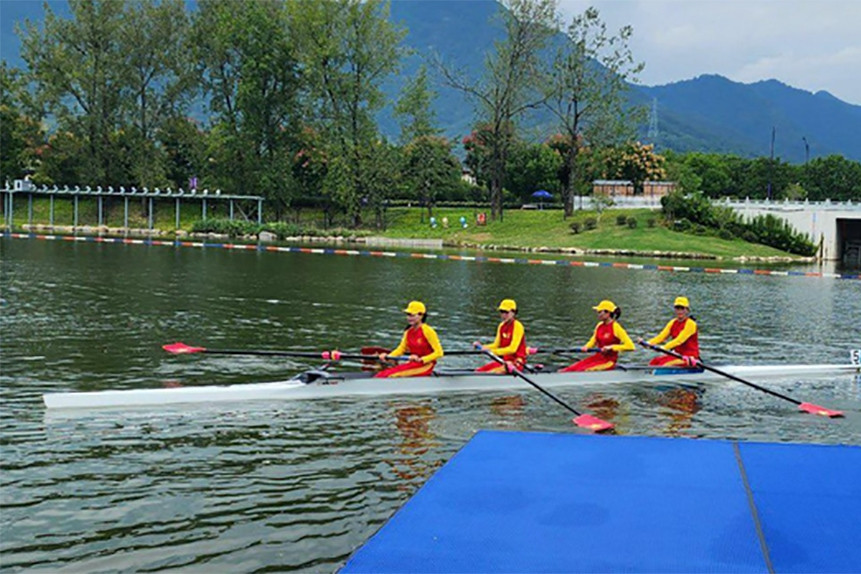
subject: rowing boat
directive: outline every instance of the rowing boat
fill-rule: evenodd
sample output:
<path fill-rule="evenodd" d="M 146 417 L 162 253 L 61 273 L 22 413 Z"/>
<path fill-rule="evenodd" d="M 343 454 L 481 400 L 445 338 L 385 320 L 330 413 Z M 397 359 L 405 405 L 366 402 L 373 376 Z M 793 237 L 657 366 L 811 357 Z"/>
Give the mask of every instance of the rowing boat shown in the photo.
<path fill-rule="evenodd" d="M 229 385 L 80 392 L 47 393 L 42 396 L 48 409 L 83 409 L 113 407 L 157 406 L 176 404 L 310 399 L 352 396 L 433 394 L 443 392 L 472 391 L 491 391 L 523 388 L 525 383 L 510 375 L 481 374 L 464 371 L 443 371 L 428 377 L 373 379 L 370 373 L 335 373 L 323 370 L 311 370 L 285 381 Z M 727 379 L 714 373 L 688 369 L 664 369 L 630 368 L 599 372 L 565 373 L 538 373 L 530 375 L 530 379 L 547 388 L 556 388 L 623 383 L 708 382 Z M 805 377 L 859 373 L 859 364 L 819 364 L 817 365 L 730 366 L 720 367 L 724 372 L 740 377 L 762 378 Z"/>

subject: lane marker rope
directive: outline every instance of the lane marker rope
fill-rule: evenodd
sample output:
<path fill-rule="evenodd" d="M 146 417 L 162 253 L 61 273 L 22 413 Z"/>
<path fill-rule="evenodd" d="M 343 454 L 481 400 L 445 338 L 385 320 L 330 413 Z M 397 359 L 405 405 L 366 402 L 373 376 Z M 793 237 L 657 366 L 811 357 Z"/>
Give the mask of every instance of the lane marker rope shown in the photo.
<path fill-rule="evenodd" d="M 676 272 L 685 273 L 732 274 L 777 277 L 808 277 L 853 280 L 861 280 L 861 274 L 772 270 L 766 269 L 732 268 L 716 268 L 646 264 L 565 260 L 491 257 L 424 253 L 397 252 L 327 248 L 315 248 L 233 243 L 220 243 L 197 241 L 143 239 L 16 233 L 5 232 L 1 237 L 19 239 L 34 239 L 157 246 L 229 249 L 346 256 L 400 257 L 484 263 L 541 265 L 558 265 L 580 267 L 602 267 L 619 269 Z"/>

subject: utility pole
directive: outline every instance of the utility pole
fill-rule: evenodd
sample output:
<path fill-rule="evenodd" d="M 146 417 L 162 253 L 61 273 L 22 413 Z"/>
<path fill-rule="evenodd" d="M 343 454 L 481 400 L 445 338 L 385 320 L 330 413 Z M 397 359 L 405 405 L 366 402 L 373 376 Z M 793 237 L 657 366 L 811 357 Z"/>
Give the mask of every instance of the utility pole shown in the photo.
<path fill-rule="evenodd" d="M 772 195 L 772 179 L 773 173 L 774 151 L 776 129 L 774 125 L 772 128 L 771 140 L 770 153 L 770 158 L 768 174 L 767 199 L 771 201 Z"/>

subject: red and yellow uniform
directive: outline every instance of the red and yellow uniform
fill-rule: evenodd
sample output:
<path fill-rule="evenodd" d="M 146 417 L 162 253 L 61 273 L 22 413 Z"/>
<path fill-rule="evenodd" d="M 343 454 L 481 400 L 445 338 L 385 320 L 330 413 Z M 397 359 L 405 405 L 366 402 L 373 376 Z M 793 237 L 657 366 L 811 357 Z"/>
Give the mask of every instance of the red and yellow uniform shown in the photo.
<path fill-rule="evenodd" d="M 648 344 L 657 345 L 669 338 L 672 340 L 663 345 L 663 349 L 672 350 L 684 356 L 699 359 L 698 328 L 694 319 L 688 316 L 680 319 L 676 318 L 670 320 L 662 331 L 655 337 L 649 340 Z M 668 355 L 661 355 L 652 359 L 649 364 L 653 366 L 690 366 L 684 360 Z"/>
<path fill-rule="evenodd" d="M 589 348 L 596 347 L 602 349 L 609 346 L 608 352 L 598 352 L 559 371 L 563 372 L 600 371 L 614 369 L 618 360 L 619 352 L 626 351 L 631 351 L 635 349 L 634 343 L 625 330 L 616 320 L 608 322 L 599 322 L 596 326 L 592 336 L 585 346 Z"/>
<path fill-rule="evenodd" d="M 423 322 L 414 327 L 410 327 L 406 329 L 397 348 L 387 354 L 390 358 L 406 355 L 418 355 L 422 360 L 418 362 L 410 361 L 381 371 L 374 376 L 378 378 L 425 376 L 432 372 L 437 360 L 444 354 L 437 334 L 433 328 Z"/>
<path fill-rule="evenodd" d="M 520 320 L 514 319 L 499 324 L 494 342 L 484 348 L 495 354 L 507 362 L 511 362 L 517 370 L 522 370 L 526 363 L 528 354 L 525 338 L 525 330 Z M 493 373 L 506 373 L 506 366 L 495 361 L 477 368 L 476 372 Z"/>

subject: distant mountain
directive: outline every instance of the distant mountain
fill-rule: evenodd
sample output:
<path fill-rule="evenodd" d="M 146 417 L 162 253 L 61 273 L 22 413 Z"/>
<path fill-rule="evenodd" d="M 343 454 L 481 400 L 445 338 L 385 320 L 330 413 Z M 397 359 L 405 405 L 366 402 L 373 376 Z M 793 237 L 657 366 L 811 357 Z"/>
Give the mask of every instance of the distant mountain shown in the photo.
<path fill-rule="evenodd" d="M 649 100 L 657 98 L 660 146 L 681 151 L 704 150 L 735 153 L 744 156 L 769 156 L 773 127 L 775 131 L 775 156 L 792 162 L 804 162 L 806 153 L 804 138 L 806 138 L 811 158 L 836 153 L 861 161 L 861 107 L 846 103 L 825 92 L 812 93 L 792 87 L 775 80 L 746 84 L 737 83 L 718 75 L 704 75 L 694 79 L 655 87 L 640 87 L 634 88 Z"/>
<path fill-rule="evenodd" d="M 717 75 L 704 75 L 694 79 L 653 87 L 634 85 L 630 94 L 631 102 L 647 106 L 657 99 L 659 137 L 656 142 L 659 148 L 683 151 L 709 151 L 737 154 L 746 157 L 769 156 L 773 127 L 775 131 L 775 157 L 794 162 L 804 162 L 806 152 L 803 137 L 808 141 L 810 158 L 837 153 L 861 162 L 861 106 L 846 103 L 825 92 L 810 93 L 773 80 L 744 85 Z M 437 53 L 449 64 L 475 77 L 481 72 L 486 54 L 503 34 L 498 19 L 500 5 L 492 0 L 392 0 L 391 20 L 409 31 L 404 43 L 412 52 L 404 61 L 401 74 L 383 87 L 392 102 L 396 99 L 405 80 L 413 75 L 424 60 Z M 30 0 L 1 0 L 0 5 L 0 56 L 12 65 L 21 67 L 20 40 L 14 35 L 14 24 L 28 18 L 36 22 L 44 19 L 42 2 Z M 438 121 L 447 135 L 456 137 L 468 134 L 474 119 L 472 104 L 459 92 L 437 82 L 435 107 Z M 379 116 L 385 134 L 396 136 L 397 128 L 389 108 Z M 55 13 L 65 16 L 70 13 L 64 1 L 48 0 Z M 543 122 L 532 120 L 523 122 L 537 136 L 547 129 L 537 127 Z M 645 124 L 641 129 L 643 140 L 647 139 Z"/>
<path fill-rule="evenodd" d="M 655 87 L 631 85 L 630 102 L 650 107 L 657 98 L 659 136 L 656 141 L 660 149 L 732 153 L 745 157 L 768 156 L 770 152 L 772 128 L 775 129 L 775 157 L 798 163 L 805 161 L 806 151 L 803 136 L 807 140 L 810 158 L 836 153 L 861 162 L 861 106 L 846 103 L 825 92 L 812 93 L 772 80 L 748 84 L 738 83 L 717 75 L 704 75 L 694 79 Z M 487 52 L 501 35 L 500 27 L 490 24 L 501 6 L 492 0 L 448 1 L 422 0 L 394 0 L 391 6 L 391 19 L 409 29 L 405 42 L 417 55 L 428 56 L 434 51 L 458 67 L 476 74 L 480 72 Z M 436 108 L 439 120 L 449 135 L 461 135 L 468 132 L 473 118 L 471 107 L 459 93 L 440 86 Z M 419 56 L 412 56 L 404 67 L 402 78 L 414 72 Z M 400 83 L 390 86 L 389 95 L 396 98 Z M 641 127 L 641 139 L 647 140 L 647 124 Z M 388 132 L 392 133 L 393 126 L 383 121 Z"/>

